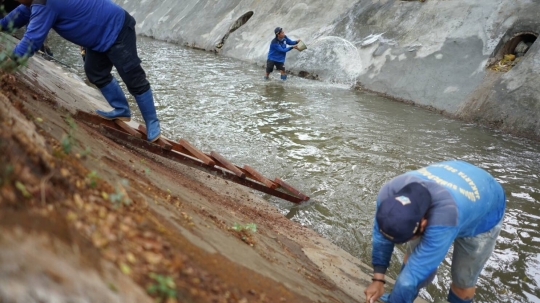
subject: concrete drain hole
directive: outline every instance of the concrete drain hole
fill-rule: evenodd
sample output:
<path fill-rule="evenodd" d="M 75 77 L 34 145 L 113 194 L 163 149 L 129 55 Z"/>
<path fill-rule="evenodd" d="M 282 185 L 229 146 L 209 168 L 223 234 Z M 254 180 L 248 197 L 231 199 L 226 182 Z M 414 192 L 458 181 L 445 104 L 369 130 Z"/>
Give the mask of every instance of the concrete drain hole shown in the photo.
<path fill-rule="evenodd" d="M 216 45 L 216 49 L 218 49 L 218 50 L 222 48 L 229 35 L 235 31 L 243 25 L 247 23 L 249 19 L 254 15 L 253 11 L 249 11 L 240 17 L 233 23 L 229 29 L 229 30 L 222 39 L 221 42 Z"/>
<path fill-rule="evenodd" d="M 538 36 L 538 33 L 528 32 L 523 32 L 515 35 L 505 43 L 491 60 L 490 69 L 495 71 L 506 72 L 519 63 L 536 40 Z"/>

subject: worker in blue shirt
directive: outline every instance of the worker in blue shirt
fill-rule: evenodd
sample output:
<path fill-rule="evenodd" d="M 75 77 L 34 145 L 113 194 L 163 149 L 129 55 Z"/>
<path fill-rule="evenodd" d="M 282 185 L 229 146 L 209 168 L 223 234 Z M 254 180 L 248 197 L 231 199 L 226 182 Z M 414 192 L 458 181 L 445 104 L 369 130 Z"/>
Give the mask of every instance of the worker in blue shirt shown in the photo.
<path fill-rule="evenodd" d="M 118 119 L 126 121 L 131 120 L 131 113 L 127 99 L 116 79 L 111 75 L 111 71 L 114 66 L 127 87 L 128 91 L 134 96 L 146 124 L 147 134 L 147 139 L 152 142 L 158 139 L 161 134 L 159 121 L 157 117 L 152 91 L 137 53 L 135 26 L 136 22 L 133 17 L 118 5 L 109 0 L 16 0 L 22 4 L 0 20 L 0 28 L 8 31 L 11 24 L 16 29 L 27 25 L 27 30 L 22 39 L 16 46 L 10 59 L 16 63 L 20 63 L 35 53 L 43 43 L 50 29 L 54 29 L 58 34 L 67 40 L 85 48 L 86 52 L 84 66 L 88 80 L 99 88 L 105 98 L 114 110 L 108 112 L 97 109 L 96 113 L 102 117 L 109 120 Z"/>
<path fill-rule="evenodd" d="M 281 27 L 276 27 L 274 31 L 276 37 L 271 41 L 267 60 L 266 73 L 264 79 L 269 80 L 269 74 L 273 72 L 274 66 L 280 71 L 282 80 L 286 80 L 287 76 L 285 73 L 285 69 L 284 65 L 286 56 L 286 53 L 293 49 L 297 49 L 296 44 L 301 41 L 300 39 L 295 41 L 289 39 Z M 293 45 L 292 47 L 288 47 L 287 45 Z"/>
<path fill-rule="evenodd" d="M 476 282 L 484 266 L 494 249 L 498 235 L 501 229 L 506 203 L 505 193 L 501 185 L 486 171 L 466 162 L 456 160 L 433 164 L 415 171 L 408 172 L 396 177 L 384 185 L 378 194 L 376 217 L 373 228 L 372 261 L 374 272 L 372 282 L 365 290 L 366 302 L 371 303 L 379 299 L 385 302 L 396 303 L 412 303 L 417 296 L 420 288 L 427 286 L 434 279 L 438 266 L 444 259 L 450 247 L 454 244 L 451 273 L 452 281 L 447 300 L 452 303 L 473 303 Z M 395 244 L 407 243 L 402 269 L 390 294 L 384 294 L 385 274 L 388 267 Z"/>

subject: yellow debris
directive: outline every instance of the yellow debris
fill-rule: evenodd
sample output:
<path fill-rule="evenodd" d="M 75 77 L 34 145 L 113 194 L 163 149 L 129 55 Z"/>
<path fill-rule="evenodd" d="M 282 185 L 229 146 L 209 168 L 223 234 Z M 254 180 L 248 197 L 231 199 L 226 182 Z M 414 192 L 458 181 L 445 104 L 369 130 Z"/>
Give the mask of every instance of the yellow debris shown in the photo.
<path fill-rule="evenodd" d="M 504 54 L 504 59 L 502 60 L 509 61 L 514 61 L 516 57 L 514 54 L 506 54 L 505 56 Z"/>

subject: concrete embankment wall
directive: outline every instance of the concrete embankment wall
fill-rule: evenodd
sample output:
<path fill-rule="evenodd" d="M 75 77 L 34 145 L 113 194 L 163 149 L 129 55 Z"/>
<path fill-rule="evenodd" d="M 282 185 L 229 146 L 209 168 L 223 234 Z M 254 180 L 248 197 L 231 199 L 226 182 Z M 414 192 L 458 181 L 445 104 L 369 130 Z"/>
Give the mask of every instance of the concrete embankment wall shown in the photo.
<path fill-rule="evenodd" d="M 538 1 L 512 0 L 453 0 L 400 1 L 394 0 L 327 1 L 319 0 L 304 1 L 296 0 L 257 1 L 249 0 L 186 0 L 179 3 L 173 0 L 115 0 L 137 19 L 139 34 L 211 51 L 263 66 L 275 26 L 281 26 L 291 39 L 301 38 L 309 47 L 303 52 L 292 51 L 288 53 L 286 67 L 294 73 L 326 81 L 343 82 L 423 106 L 429 106 L 455 116 L 493 126 L 527 137 L 540 138 L 540 43 L 534 43 L 518 64 L 506 73 L 492 71 L 487 67 L 514 49 L 520 37 L 536 38 L 540 30 L 540 6 Z"/>

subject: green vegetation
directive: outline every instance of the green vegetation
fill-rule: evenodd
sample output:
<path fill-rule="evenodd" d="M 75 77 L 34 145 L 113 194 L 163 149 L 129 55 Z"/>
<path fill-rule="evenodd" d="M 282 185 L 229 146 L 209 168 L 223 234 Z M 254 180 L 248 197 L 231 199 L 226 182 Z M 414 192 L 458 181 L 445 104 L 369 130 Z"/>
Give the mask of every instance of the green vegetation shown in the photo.
<path fill-rule="evenodd" d="M 90 146 L 89 148 L 88 146 L 85 150 L 80 153 L 80 156 L 83 157 L 84 157 L 90 154 L 91 152 Z"/>
<path fill-rule="evenodd" d="M 233 230 L 240 231 L 244 230 L 254 232 L 258 231 L 257 230 L 257 225 L 254 223 L 248 223 L 244 225 L 243 225 L 236 223 L 235 223 L 232 228 Z"/>
<path fill-rule="evenodd" d="M 71 151 L 75 143 L 75 138 L 74 140 L 73 134 L 77 127 L 76 123 L 70 115 L 68 115 L 65 119 L 65 120 L 69 127 L 68 133 L 63 136 L 61 140 L 61 143 L 62 149 L 65 154 L 69 154 Z"/>
<path fill-rule="evenodd" d="M 176 298 L 177 294 L 176 285 L 172 277 L 168 276 L 165 276 L 153 273 L 150 273 L 148 276 L 156 282 L 147 287 L 147 292 L 152 295 L 156 295 L 160 299 L 165 300 L 169 298 Z"/>
<path fill-rule="evenodd" d="M 115 193 L 108 195 L 109 200 L 113 203 L 114 207 L 117 208 L 123 205 L 127 205 L 126 206 L 130 205 L 131 201 L 124 187 L 129 185 L 129 183 L 126 179 L 122 179 L 118 185 L 117 184 Z"/>
<path fill-rule="evenodd" d="M 15 186 L 21 193 L 25 198 L 30 198 L 31 196 L 31 195 L 26 188 L 25 185 L 18 181 L 16 181 Z"/>
<path fill-rule="evenodd" d="M 28 60 L 28 56 L 20 57 L 13 57 L 13 46 L 5 49 L 1 47 L 2 46 L 13 45 L 12 40 L 7 36 L 14 32 L 13 22 L 9 22 L 7 31 L 4 28 L 4 34 L 0 32 L 0 70 L 4 72 L 11 73 L 15 72 L 20 66 L 25 66 Z M 0 6 L 0 15 L 3 15 L 5 11 L 3 6 Z M 0 30 L 3 30 L 1 27 Z"/>
<path fill-rule="evenodd" d="M 12 164 L 7 164 L 3 170 L 2 173 L 2 175 L 0 175 L 0 186 L 1 186 L 10 182 L 11 176 L 14 170 L 14 168 Z"/>
<path fill-rule="evenodd" d="M 97 181 L 100 179 L 96 171 L 91 171 L 86 177 L 88 180 L 89 185 L 91 188 L 95 188 L 97 185 Z"/>

